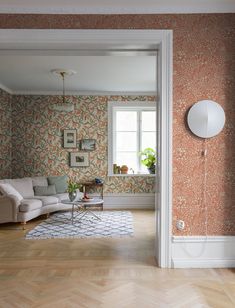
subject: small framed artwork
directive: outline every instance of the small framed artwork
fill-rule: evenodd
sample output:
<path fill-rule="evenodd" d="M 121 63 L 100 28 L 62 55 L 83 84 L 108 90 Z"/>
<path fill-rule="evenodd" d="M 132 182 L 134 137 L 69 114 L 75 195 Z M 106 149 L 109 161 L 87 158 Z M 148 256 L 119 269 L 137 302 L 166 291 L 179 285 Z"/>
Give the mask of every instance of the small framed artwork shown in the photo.
<path fill-rule="evenodd" d="M 89 157 L 88 153 L 80 152 L 71 152 L 70 155 L 70 167 L 85 167 L 89 166 Z"/>
<path fill-rule="evenodd" d="M 77 133 L 76 129 L 66 129 L 63 131 L 64 135 L 63 146 L 65 148 L 76 148 L 77 144 L 76 139 L 76 133 Z"/>
<path fill-rule="evenodd" d="M 82 141 L 81 139 L 80 145 L 80 149 L 83 150 L 90 151 L 94 151 L 96 147 L 96 140 L 94 139 L 83 139 Z"/>

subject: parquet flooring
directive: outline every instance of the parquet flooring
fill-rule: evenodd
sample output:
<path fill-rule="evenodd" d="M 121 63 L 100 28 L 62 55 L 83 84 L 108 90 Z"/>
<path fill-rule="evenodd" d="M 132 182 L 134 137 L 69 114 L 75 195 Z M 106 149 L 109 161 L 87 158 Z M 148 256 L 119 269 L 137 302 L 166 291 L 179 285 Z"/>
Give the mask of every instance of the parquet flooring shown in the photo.
<path fill-rule="evenodd" d="M 94 308 L 98 307 L 105 308 L 159 308 L 164 307 L 183 308 L 216 307 L 214 308 L 235 307 L 235 269 L 160 269 L 156 267 L 154 256 L 154 213 L 150 211 L 133 211 L 134 221 L 134 238 L 75 239 L 37 240 L 24 240 L 24 231 L 17 229 L 20 225 L 10 224 L 0 226 L 0 308 L 54 307 L 65 308 L 75 307 Z M 43 219 L 38 218 L 27 225 L 29 230 Z"/>

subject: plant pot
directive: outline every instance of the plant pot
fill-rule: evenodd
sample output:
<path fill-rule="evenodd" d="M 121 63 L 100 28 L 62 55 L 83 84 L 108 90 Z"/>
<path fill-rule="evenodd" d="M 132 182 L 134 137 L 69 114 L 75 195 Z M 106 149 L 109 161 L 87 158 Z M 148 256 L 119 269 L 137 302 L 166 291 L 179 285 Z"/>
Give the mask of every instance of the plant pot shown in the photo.
<path fill-rule="evenodd" d="M 69 200 L 72 202 L 76 199 L 77 193 L 76 191 L 72 191 L 74 192 L 69 192 Z"/>
<path fill-rule="evenodd" d="M 155 174 L 155 165 L 150 166 L 152 167 L 147 168 L 150 174 Z"/>
<path fill-rule="evenodd" d="M 127 174 L 128 172 L 128 167 L 125 165 L 123 165 L 123 167 L 122 165 L 120 169 L 121 173 L 122 174 Z"/>

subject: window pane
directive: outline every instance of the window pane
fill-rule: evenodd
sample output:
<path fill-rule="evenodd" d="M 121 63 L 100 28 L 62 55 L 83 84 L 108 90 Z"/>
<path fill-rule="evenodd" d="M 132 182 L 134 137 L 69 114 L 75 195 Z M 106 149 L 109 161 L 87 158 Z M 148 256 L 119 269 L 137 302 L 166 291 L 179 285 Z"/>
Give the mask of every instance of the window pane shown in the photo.
<path fill-rule="evenodd" d="M 129 173 L 133 173 L 131 172 L 130 172 L 130 168 L 132 168 L 136 174 L 137 172 L 137 156 L 136 152 L 117 152 L 116 155 L 116 161 L 117 165 L 121 166 L 123 165 L 127 165 L 129 169 L 128 172 Z"/>
<path fill-rule="evenodd" d="M 137 151 L 137 133 L 135 132 L 117 132 L 116 135 L 116 150 L 119 151 Z"/>
<path fill-rule="evenodd" d="M 136 131 L 137 129 L 137 112 L 135 111 L 117 111 L 116 114 L 116 130 L 119 131 Z"/>
<path fill-rule="evenodd" d="M 142 114 L 142 131 L 156 131 L 156 111 L 143 111 Z"/>
<path fill-rule="evenodd" d="M 142 150 L 144 150 L 144 149 L 149 147 L 155 149 L 156 149 L 156 133 L 154 132 L 143 132 L 142 135 Z"/>

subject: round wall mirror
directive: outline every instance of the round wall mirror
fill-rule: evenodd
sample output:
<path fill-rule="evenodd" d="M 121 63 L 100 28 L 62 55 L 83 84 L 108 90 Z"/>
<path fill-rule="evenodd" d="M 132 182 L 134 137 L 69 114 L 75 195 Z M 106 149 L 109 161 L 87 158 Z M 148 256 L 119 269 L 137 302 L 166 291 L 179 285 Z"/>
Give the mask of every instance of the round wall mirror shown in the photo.
<path fill-rule="evenodd" d="M 202 100 L 193 105 L 189 111 L 187 119 L 188 124 L 191 131 L 197 136 L 204 138 L 210 138 L 215 136 L 219 134 L 222 130 L 224 126 L 225 122 L 225 114 L 223 108 L 217 103 L 213 101 L 209 100 Z"/>

